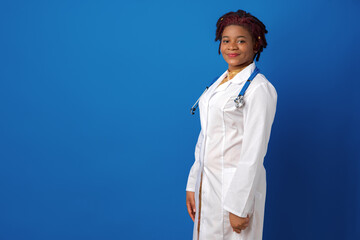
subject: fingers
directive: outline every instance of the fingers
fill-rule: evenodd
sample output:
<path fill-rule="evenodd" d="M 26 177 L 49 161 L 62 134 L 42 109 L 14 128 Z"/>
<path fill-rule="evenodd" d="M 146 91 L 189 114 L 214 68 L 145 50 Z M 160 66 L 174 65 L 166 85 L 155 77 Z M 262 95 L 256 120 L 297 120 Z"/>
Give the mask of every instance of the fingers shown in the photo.
<path fill-rule="evenodd" d="M 189 215 L 194 222 L 196 210 L 195 209 L 195 204 L 192 204 L 191 201 L 187 201 L 186 206 L 187 204 L 187 208 Z"/>
<path fill-rule="evenodd" d="M 241 231 L 246 229 L 249 225 L 250 219 L 249 221 L 249 216 L 243 220 L 246 220 L 241 224 L 237 225 L 236 227 L 232 227 L 234 232 L 238 233 L 239 235 L 241 232 Z"/>
<path fill-rule="evenodd" d="M 248 224 L 245 224 L 240 227 L 233 228 L 233 231 L 239 234 L 240 234 L 242 230 L 245 230 L 248 226 Z"/>
<path fill-rule="evenodd" d="M 189 192 L 187 193 L 186 202 L 187 208 L 189 215 L 194 222 L 196 212 L 195 201 L 195 196 L 193 192 Z"/>
<path fill-rule="evenodd" d="M 243 224 L 241 227 L 242 230 L 245 230 L 249 225 L 249 223 L 245 223 L 247 224 Z"/>
<path fill-rule="evenodd" d="M 247 217 L 245 222 L 242 224 L 241 229 L 244 230 L 249 226 L 249 221 L 250 223 L 249 217 Z"/>
<path fill-rule="evenodd" d="M 247 225 L 243 225 L 240 227 L 241 226 L 237 227 L 233 227 L 233 231 L 239 233 L 243 230 L 244 230 L 249 226 Z"/>

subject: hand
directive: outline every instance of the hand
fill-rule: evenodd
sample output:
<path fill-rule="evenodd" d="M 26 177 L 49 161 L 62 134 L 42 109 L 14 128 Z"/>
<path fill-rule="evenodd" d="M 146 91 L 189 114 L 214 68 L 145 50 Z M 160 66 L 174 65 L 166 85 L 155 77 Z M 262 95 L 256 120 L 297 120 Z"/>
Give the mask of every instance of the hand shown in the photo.
<path fill-rule="evenodd" d="M 194 221 L 195 217 L 196 210 L 195 207 L 195 192 L 187 191 L 186 192 L 186 203 L 188 212 L 192 220 Z"/>
<path fill-rule="evenodd" d="M 238 217 L 238 216 L 233 214 L 229 212 L 229 216 L 230 224 L 233 229 L 236 233 L 240 233 L 242 231 L 240 230 L 244 230 L 248 227 L 249 223 L 249 214 L 246 218 Z"/>

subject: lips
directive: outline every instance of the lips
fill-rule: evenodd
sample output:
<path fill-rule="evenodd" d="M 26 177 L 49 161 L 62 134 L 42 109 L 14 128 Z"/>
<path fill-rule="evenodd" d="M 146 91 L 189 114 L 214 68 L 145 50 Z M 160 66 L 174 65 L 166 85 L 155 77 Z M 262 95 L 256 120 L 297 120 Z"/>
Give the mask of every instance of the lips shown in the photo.
<path fill-rule="evenodd" d="M 240 54 L 233 53 L 231 54 L 227 54 L 229 58 L 230 57 L 236 57 Z"/>

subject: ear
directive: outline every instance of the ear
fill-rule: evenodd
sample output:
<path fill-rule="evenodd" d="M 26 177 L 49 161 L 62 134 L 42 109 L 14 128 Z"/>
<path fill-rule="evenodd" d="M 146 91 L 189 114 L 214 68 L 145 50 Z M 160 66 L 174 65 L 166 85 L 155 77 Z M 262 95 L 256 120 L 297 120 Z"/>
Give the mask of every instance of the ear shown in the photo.
<path fill-rule="evenodd" d="M 257 42 L 255 42 L 254 48 L 254 52 L 255 54 L 258 53 L 259 43 Z"/>

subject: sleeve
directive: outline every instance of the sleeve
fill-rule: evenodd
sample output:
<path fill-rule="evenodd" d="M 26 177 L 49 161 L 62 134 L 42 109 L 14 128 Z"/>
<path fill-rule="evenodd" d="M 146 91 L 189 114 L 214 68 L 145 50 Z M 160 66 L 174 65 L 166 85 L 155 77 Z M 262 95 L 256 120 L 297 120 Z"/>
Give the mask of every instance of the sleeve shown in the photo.
<path fill-rule="evenodd" d="M 244 133 L 243 137 L 240 162 L 238 164 L 232 180 L 230 184 L 229 189 L 225 197 L 224 209 L 240 217 L 247 217 L 247 215 L 252 213 L 254 202 L 256 184 L 259 177 L 259 171 L 262 165 L 267 151 L 267 147 L 270 136 L 271 129 L 275 114 L 277 101 L 277 94 L 275 88 L 269 83 L 263 83 L 255 88 L 253 92 L 249 94 L 244 106 Z"/>
<path fill-rule="evenodd" d="M 188 178 L 186 189 L 186 191 L 191 191 L 195 192 L 195 188 L 198 172 L 200 167 L 200 163 L 199 159 L 201 146 L 204 138 L 202 130 L 201 129 L 199 136 L 198 135 L 198 140 L 195 149 L 195 160 L 190 170 L 190 172 Z"/>

